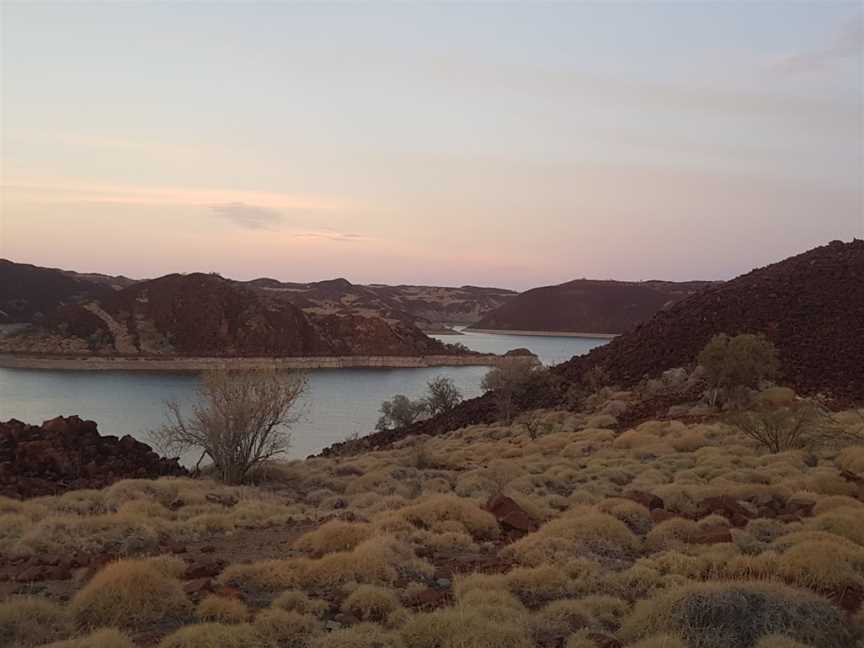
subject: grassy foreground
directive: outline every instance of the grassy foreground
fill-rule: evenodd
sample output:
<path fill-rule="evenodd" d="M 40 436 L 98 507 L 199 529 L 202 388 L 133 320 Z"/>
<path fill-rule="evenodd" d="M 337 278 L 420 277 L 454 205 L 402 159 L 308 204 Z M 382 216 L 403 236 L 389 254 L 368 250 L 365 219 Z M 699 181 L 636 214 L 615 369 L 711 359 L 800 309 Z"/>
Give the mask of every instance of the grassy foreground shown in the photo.
<path fill-rule="evenodd" d="M 1 583 L 0 646 L 71 648 L 229 648 L 250 646 L 305 648 L 613 648 L 852 648 L 864 645 L 864 445 L 836 445 L 768 454 L 735 428 L 708 417 L 646 422 L 622 433 L 611 430 L 614 409 L 625 408 L 634 394 L 613 393 L 592 412 L 536 411 L 509 425 L 474 426 L 434 438 L 408 438 L 397 448 L 349 457 L 321 458 L 268 466 L 255 487 L 228 488 L 203 479 L 124 480 L 106 489 L 24 501 L 0 500 L 0 557 L 6 566 L 41 556 L 81 558 L 70 579 Z M 536 530 L 522 531 L 485 510 L 490 496 L 508 495 Z M 834 422 L 851 433 L 864 433 L 859 415 L 837 412 Z"/>

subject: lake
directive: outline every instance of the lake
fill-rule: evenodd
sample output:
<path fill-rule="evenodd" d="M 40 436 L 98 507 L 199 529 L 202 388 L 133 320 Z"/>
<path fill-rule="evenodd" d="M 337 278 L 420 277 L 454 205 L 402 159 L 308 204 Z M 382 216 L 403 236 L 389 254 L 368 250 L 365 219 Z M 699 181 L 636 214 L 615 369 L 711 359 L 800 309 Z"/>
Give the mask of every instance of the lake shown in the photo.
<path fill-rule="evenodd" d="M 148 432 L 163 423 L 163 401 L 172 398 L 189 403 L 199 380 L 195 374 L 181 373 L 87 371 L 55 371 L 0 368 L 0 421 L 12 418 L 35 424 L 60 415 L 77 415 L 97 422 L 101 433 L 120 436 L 129 434 L 146 442 Z M 331 444 L 354 434 L 364 435 L 373 430 L 379 415 L 380 403 L 398 393 L 414 397 L 421 395 L 429 379 L 442 375 L 449 376 L 467 399 L 482 394 L 480 383 L 488 368 L 482 367 L 435 367 L 419 369 L 321 369 L 308 371 L 309 389 L 304 399 L 302 420 L 294 427 L 291 456 L 302 457 L 316 453 Z M 521 336 L 469 333 L 459 336 L 440 336 L 445 342 L 459 342 L 476 351 L 499 353 L 518 347 L 530 348 L 546 364 L 558 363 L 603 344 L 604 340 L 567 337 Z"/>

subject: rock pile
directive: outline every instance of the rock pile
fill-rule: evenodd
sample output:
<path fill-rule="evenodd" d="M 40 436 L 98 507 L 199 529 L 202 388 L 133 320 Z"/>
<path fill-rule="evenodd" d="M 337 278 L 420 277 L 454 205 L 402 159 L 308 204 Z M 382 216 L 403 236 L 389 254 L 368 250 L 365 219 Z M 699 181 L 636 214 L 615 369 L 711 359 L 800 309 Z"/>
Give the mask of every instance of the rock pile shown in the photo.
<path fill-rule="evenodd" d="M 85 488 L 102 488 L 118 480 L 128 478 L 152 478 L 168 475 L 181 475 L 187 472 L 175 459 L 162 458 L 147 445 L 127 435 L 121 438 L 100 435 L 95 422 L 72 416 L 52 419 L 39 426 L 29 425 L 14 419 L 0 423 L 0 495 L 17 498 L 26 498 L 60 493 L 69 490 Z"/>

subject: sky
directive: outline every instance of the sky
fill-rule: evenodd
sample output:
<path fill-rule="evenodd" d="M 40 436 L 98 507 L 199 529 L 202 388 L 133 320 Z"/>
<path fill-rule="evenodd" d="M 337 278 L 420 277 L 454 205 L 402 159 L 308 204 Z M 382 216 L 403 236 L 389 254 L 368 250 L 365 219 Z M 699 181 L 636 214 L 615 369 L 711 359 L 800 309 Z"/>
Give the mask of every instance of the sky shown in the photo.
<path fill-rule="evenodd" d="M 383 4 L 277 3 L 16 3 L 3 0 L 0 17 L 0 257 L 42 265 L 144 278 L 173 272 L 212 271 L 243 280 L 265 275 L 290 282 L 342 277 L 358 283 L 474 284 L 522 289 L 584 277 L 622 279 L 725 279 L 836 239 L 864 238 L 864 8 L 860 2 L 660 2 Z"/>

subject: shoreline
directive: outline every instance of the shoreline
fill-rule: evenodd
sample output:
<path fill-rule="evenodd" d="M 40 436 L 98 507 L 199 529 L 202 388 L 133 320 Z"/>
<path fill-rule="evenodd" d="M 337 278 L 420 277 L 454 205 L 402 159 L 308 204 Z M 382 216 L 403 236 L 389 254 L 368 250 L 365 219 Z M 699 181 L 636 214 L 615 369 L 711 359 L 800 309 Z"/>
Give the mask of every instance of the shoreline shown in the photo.
<path fill-rule="evenodd" d="M 281 369 L 307 369 L 380 368 L 384 369 L 407 368 L 423 368 L 445 366 L 496 366 L 508 362 L 509 358 L 494 354 L 484 354 L 460 356 L 439 355 L 419 356 L 329 356 L 295 357 L 200 357 L 70 356 L 56 355 L 0 354 L 0 368 L 42 369 L 46 370 L 197 371 L 222 367 L 238 369 L 270 368 Z"/>
<path fill-rule="evenodd" d="M 495 329 L 466 328 L 464 333 L 469 333 L 473 332 L 480 333 L 500 335 L 529 336 L 558 337 L 574 337 L 592 339 L 613 339 L 621 334 L 603 333 L 592 333 L 561 331 L 541 331 L 519 330 Z"/>

